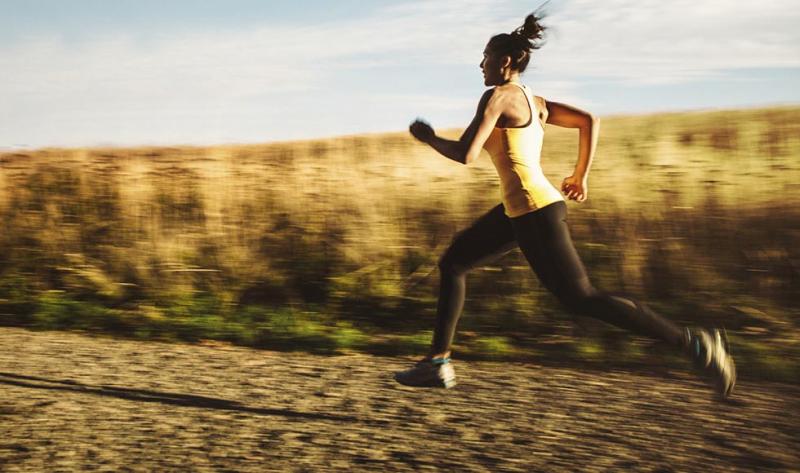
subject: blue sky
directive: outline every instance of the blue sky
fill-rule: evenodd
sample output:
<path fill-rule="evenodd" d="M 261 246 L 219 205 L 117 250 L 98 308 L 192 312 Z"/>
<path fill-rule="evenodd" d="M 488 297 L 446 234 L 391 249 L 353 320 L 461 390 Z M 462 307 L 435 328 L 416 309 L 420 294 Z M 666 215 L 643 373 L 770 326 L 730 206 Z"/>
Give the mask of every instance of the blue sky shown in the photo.
<path fill-rule="evenodd" d="M 248 143 L 361 133 L 402 130 L 419 115 L 440 129 L 466 126 L 484 89 L 478 65 L 485 42 L 493 34 L 513 30 L 539 2 L 488 0 L 329 1 L 183 0 L 0 0 L 0 149 L 51 146 Z M 570 103 L 600 115 L 800 103 L 800 3 L 795 0 L 768 0 L 746 3 L 730 0 L 552 0 L 548 6 L 549 37 L 522 79 L 546 99 Z"/>

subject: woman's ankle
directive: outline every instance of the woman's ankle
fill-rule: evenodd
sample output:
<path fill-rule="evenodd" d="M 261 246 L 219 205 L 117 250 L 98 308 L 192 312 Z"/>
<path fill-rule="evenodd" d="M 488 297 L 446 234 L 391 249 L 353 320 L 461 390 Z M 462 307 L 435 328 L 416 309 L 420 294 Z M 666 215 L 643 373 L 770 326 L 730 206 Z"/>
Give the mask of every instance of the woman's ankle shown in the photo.
<path fill-rule="evenodd" d="M 445 351 L 447 352 L 430 353 L 423 359 L 428 361 L 436 359 L 445 359 L 450 358 L 451 351 Z"/>

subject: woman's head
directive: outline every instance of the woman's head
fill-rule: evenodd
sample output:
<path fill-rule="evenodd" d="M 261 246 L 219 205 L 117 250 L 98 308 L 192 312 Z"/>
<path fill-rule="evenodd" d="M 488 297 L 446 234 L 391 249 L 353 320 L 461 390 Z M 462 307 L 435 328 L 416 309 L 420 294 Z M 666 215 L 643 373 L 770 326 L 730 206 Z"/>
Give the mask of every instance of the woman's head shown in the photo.
<path fill-rule="evenodd" d="M 533 13 L 526 17 L 524 24 L 511 33 L 498 34 L 490 39 L 484 51 L 484 58 L 480 65 L 484 73 L 486 85 L 495 85 L 507 81 L 509 75 L 515 72 L 520 73 L 524 72 L 530 60 L 531 51 L 541 47 L 545 27 L 540 23 L 542 18 L 538 17 Z"/>

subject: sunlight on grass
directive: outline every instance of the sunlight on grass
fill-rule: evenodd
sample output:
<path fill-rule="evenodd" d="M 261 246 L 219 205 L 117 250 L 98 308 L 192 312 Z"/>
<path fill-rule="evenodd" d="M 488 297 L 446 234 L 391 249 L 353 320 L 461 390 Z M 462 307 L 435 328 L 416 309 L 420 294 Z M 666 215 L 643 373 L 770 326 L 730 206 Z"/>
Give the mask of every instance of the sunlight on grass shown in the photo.
<path fill-rule="evenodd" d="M 468 168 L 446 160 L 402 133 L 297 142 L 201 148 L 59 149 L 0 153 L 0 324 L 107 332 L 131 337 L 195 341 L 206 338 L 273 349 L 363 350 L 412 354 L 427 351 L 435 312 L 438 259 L 455 234 L 500 201 L 497 175 L 486 157 Z M 603 290 L 627 292 L 652 304 L 680 323 L 724 326 L 745 343 L 743 364 L 797 366 L 798 359 L 789 348 L 799 336 L 797 279 L 800 163 L 800 108 L 767 109 L 606 118 L 585 204 L 569 203 L 569 223 L 577 247 L 595 284 Z M 570 319 L 540 286 L 518 251 L 471 273 L 462 328 L 475 332 L 468 349 L 490 359 L 538 352 L 537 343 L 562 333 L 561 325 Z M 576 156 L 576 131 L 548 127 L 543 159 L 543 170 L 555 184 L 571 172 Z M 634 361 L 647 357 L 633 345 L 609 351 L 600 343 L 579 341 L 575 350 L 579 357 L 616 356 Z"/>

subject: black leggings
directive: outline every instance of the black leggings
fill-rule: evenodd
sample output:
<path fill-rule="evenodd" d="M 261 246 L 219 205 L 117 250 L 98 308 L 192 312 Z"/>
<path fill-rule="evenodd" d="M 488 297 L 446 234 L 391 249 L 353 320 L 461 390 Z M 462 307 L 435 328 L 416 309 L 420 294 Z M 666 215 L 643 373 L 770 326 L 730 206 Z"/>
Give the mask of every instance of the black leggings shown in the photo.
<path fill-rule="evenodd" d="M 601 292 L 593 287 L 572 242 L 566 221 L 566 203 L 559 201 L 519 217 L 511 218 L 505 215 L 503 204 L 496 206 L 465 230 L 458 233 L 439 262 L 441 280 L 436 323 L 432 348 L 434 354 L 449 351 L 464 303 L 466 274 L 470 269 L 486 264 L 519 246 L 541 283 L 573 314 L 593 317 L 614 325 L 682 347 L 687 343 L 685 331 L 634 300 Z"/>

